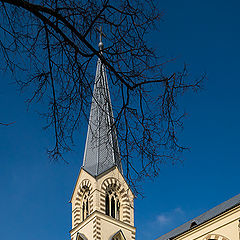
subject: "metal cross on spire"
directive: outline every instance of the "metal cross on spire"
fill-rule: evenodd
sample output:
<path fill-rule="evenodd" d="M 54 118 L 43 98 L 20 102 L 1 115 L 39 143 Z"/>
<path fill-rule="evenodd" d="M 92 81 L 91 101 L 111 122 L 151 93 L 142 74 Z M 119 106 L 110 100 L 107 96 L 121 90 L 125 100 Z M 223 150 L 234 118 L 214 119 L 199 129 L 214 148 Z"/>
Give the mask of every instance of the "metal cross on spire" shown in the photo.
<path fill-rule="evenodd" d="M 102 28 L 102 26 L 100 26 L 99 30 L 97 27 L 97 30 L 100 34 L 100 41 L 98 46 L 99 46 L 100 51 L 104 50 L 103 49 L 103 47 L 102 36 L 106 37 L 107 36 L 103 33 Z"/>

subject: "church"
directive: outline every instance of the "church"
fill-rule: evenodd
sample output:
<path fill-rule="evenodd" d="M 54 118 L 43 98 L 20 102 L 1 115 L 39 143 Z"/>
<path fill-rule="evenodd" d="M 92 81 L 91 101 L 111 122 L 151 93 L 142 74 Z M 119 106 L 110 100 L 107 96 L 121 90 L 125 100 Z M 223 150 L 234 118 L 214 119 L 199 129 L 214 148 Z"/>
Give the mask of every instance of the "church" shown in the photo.
<path fill-rule="evenodd" d="M 117 139 L 117 134 L 114 128 L 114 120 L 105 67 L 99 58 L 98 60 L 91 107 L 83 161 L 70 201 L 72 205 L 72 229 L 70 232 L 71 240 L 135 240 L 136 230 L 134 226 L 134 195 L 124 177 L 121 161 L 120 152 Z M 240 240 L 240 194 L 178 227 L 155 240 Z M 100 37 L 99 47 L 101 52 L 103 45 Z"/>

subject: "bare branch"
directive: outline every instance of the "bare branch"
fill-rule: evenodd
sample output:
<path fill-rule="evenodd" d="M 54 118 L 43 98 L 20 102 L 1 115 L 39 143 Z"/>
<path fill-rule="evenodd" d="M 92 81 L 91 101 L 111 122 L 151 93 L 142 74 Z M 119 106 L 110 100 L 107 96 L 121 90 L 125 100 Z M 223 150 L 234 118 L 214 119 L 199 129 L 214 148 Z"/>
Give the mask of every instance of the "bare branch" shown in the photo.
<path fill-rule="evenodd" d="M 54 138 L 53 145 L 48 152 L 50 158 L 56 160 L 60 159 L 64 160 L 64 153 L 71 150 L 74 145 L 77 130 L 81 130 L 88 120 L 89 110 L 92 99 L 92 89 L 96 64 L 96 57 L 100 59 L 107 69 L 114 107 L 115 121 L 112 126 L 117 132 L 122 161 L 126 166 L 125 174 L 131 186 L 138 192 L 138 181 L 157 176 L 162 164 L 168 162 L 174 163 L 181 161 L 180 153 L 188 149 L 179 142 L 178 138 L 179 132 L 183 127 L 183 121 L 186 114 L 181 109 L 180 98 L 187 90 L 196 91 L 200 89 L 205 76 L 195 80 L 188 73 L 186 66 L 181 70 L 167 71 L 165 67 L 176 60 L 159 57 L 151 47 L 148 34 L 157 29 L 161 15 L 156 7 L 157 1 L 121 0 L 117 1 L 111 0 L 102 1 L 88 0 L 69 1 L 65 0 L 44 0 L 38 1 L 16 0 L 0 0 L 0 56 L 2 60 L 1 70 L 10 70 L 22 91 L 26 91 L 28 104 L 43 102 L 45 109 L 41 115 L 46 121 L 45 129 L 52 129 Z M 104 47 L 101 54 L 97 46 L 98 34 L 96 30 L 99 26 L 103 26 L 106 36 L 104 40 Z"/>

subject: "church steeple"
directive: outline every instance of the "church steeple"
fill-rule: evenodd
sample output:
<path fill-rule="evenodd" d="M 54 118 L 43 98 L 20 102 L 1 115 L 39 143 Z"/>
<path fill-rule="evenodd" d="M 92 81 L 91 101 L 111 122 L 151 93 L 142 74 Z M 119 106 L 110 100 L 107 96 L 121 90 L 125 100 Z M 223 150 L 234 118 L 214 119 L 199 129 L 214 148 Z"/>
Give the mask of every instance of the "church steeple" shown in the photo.
<path fill-rule="evenodd" d="M 72 221 L 71 240 L 135 240 L 134 213 L 134 196 L 123 176 L 119 149 L 118 145 L 116 129 L 114 123 L 113 113 L 108 85 L 107 81 L 106 70 L 104 65 L 99 58 L 98 60 L 90 113 L 88 129 L 83 162 L 71 199 L 72 207 Z M 102 31 L 100 27 L 100 38 L 99 49 L 101 54 L 103 54 Z"/>
<path fill-rule="evenodd" d="M 122 167 L 120 158 L 120 154 L 118 145 L 116 129 L 114 123 L 113 113 L 112 108 L 109 90 L 107 81 L 106 70 L 104 65 L 99 58 L 98 60 L 95 81 L 92 100 L 88 129 L 84 155 L 83 166 L 84 169 L 93 176 L 97 176 L 106 171 L 116 165 L 122 173 Z M 102 46 L 102 42 L 100 42 L 99 46 L 101 51 Z"/>

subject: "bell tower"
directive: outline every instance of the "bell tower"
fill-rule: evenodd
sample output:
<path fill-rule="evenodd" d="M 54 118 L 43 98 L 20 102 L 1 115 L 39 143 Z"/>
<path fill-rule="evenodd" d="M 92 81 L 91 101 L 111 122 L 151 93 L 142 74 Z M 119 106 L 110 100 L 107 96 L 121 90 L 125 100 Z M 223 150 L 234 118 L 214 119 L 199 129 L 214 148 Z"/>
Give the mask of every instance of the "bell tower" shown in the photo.
<path fill-rule="evenodd" d="M 99 58 L 98 60 L 91 107 L 83 163 L 71 198 L 72 210 L 72 221 L 71 240 L 134 240 L 136 230 L 134 226 L 134 195 L 128 185 L 123 175 L 120 153 L 118 145 L 116 130 L 114 125 L 114 121 L 112 108 L 105 67 Z M 100 53 L 103 48 L 102 37 L 103 33 L 100 27 L 100 41 L 99 45 Z"/>

